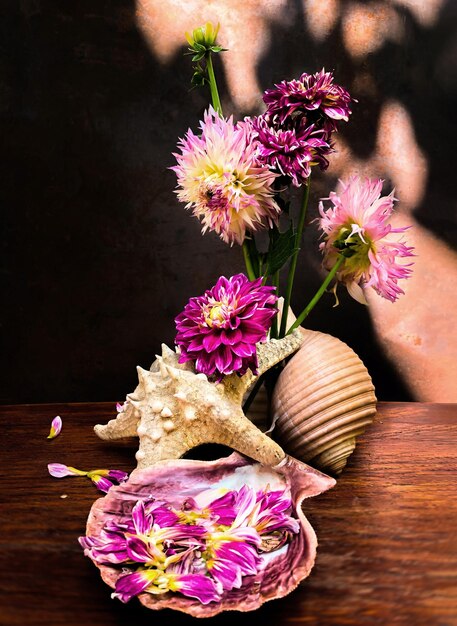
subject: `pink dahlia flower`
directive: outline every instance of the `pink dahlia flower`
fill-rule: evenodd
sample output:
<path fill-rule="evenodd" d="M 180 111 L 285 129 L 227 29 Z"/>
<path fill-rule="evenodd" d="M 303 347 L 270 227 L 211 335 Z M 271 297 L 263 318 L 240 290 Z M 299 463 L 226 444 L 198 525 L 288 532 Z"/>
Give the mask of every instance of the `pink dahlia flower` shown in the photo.
<path fill-rule="evenodd" d="M 289 81 L 283 81 L 265 92 L 263 98 L 267 108 L 267 113 L 271 116 L 278 116 L 280 123 L 292 116 L 297 117 L 305 116 L 308 122 L 316 123 L 329 132 L 336 129 L 336 122 L 340 120 L 348 121 L 351 110 L 351 95 L 342 87 L 333 83 L 333 73 L 322 70 L 314 74 L 303 73 L 300 78 Z"/>
<path fill-rule="evenodd" d="M 191 298 L 184 309 L 176 318 L 177 335 L 175 341 L 181 350 L 180 362 L 195 361 L 195 370 L 218 378 L 235 372 L 242 375 L 250 368 L 255 374 L 257 367 L 256 343 L 265 340 L 273 318 L 277 311 L 275 305 L 277 298 L 274 294 L 275 287 L 261 285 L 262 280 L 249 281 L 243 273 L 228 278 L 220 277 L 214 287 L 206 291 L 202 296 Z"/>
<path fill-rule="evenodd" d="M 250 128 L 244 123 L 234 124 L 233 119 L 223 119 L 211 107 L 200 124 L 202 135 L 196 135 L 189 129 L 184 139 L 178 143 L 182 153 L 174 153 L 178 165 L 171 168 L 176 174 L 178 179 L 178 199 L 186 203 L 186 208 L 192 208 L 195 216 L 201 219 L 203 226 L 202 233 L 213 229 L 225 242 L 243 244 L 247 231 L 253 231 L 270 226 L 278 220 L 280 209 L 274 200 L 273 183 L 277 175 L 267 167 L 258 163 L 255 158 L 255 148 L 252 141 Z"/>
<path fill-rule="evenodd" d="M 339 255 L 346 257 L 337 274 L 337 279 L 346 285 L 350 294 L 357 300 L 367 304 L 361 287 L 372 287 L 381 296 L 393 302 L 404 292 L 398 285 L 398 280 L 410 277 L 412 263 L 403 264 L 398 261 L 403 258 L 413 256 L 412 249 L 394 235 L 403 232 L 408 228 L 393 229 L 388 222 L 393 210 L 394 198 L 393 191 L 387 196 L 381 196 L 383 180 L 363 179 L 353 175 L 346 184 L 340 180 L 340 186 L 337 192 L 331 192 L 329 199 L 334 206 L 325 210 L 321 201 L 319 208 L 321 217 L 319 221 L 326 240 L 320 246 L 324 256 L 324 265 L 328 270 L 333 267 Z"/>
<path fill-rule="evenodd" d="M 324 171 L 328 166 L 328 161 L 326 157 L 332 150 L 331 146 L 324 139 L 325 131 L 316 129 L 314 125 L 307 126 L 304 118 L 294 125 L 278 125 L 267 115 L 262 115 L 245 121 L 251 125 L 257 141 L 256 152 L 259 163 L 266 165 L 283 176 L 290 178 L 293 185 L 298 187 L 307 181 L 311 173 L 311 167 L 317 165 Z"/>

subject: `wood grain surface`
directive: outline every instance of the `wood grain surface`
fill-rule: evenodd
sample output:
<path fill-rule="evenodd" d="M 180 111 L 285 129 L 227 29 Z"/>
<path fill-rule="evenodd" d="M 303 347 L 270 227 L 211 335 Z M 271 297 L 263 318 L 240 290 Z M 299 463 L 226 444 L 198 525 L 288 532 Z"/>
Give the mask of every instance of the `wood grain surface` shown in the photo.
<path fill-rule="evenodd" d="M 304 509 L 319 538 L 318 560 L 309 578 L 290 596 L 267 604 L 253 614 L 222 614 L 207 621 L 219 625 L 255 623 L 328 626 L 363 625 L 457 626 L 457 405 L 401 403 L 381 403 L 375 423 L 364 436 L 334 490 L 306 502 Z M 47 462 L 62 462 L 85 470 L 103 467 L 130 470 L 134 467 L 135 442 L 115 444 L 99 441 L 93 433 L 92 426 L 113 416 L 113 403 L 10 406 L 0 408 L 2 423 L 1 451 L 0 616 L 1 626 L 146 626 L 160 620 L 169 625 L 195 623 L 195 619 L 169 610 L 158 613 L 150 612 L 133 599 L 127 606 L 110 599 L 110 590 L 101 580 L 95 567 L 82 553 L 76 538 L 84 533 L 87 514 L 98 493 L 86 478 L 52 479 L 47 472 Z M 46 440 L 52 418 L 59 413 L 63 420 L 62 434 L 53 441 Z"/>

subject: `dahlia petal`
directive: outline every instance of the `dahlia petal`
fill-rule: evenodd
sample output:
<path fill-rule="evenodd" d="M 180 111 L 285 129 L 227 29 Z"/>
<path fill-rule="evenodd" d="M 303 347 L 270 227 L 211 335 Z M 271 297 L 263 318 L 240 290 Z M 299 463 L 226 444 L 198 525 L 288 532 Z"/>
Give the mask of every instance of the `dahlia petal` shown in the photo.
<path fill-rule="evenodd" d="M 329 116 L 329 117 L 333 119 L 340 120 L 348 121 L 348 117 L 346 109 L 342 107 L 326 107 L 325 110 L 325 114 Z"/>
<path fill-rule="evenodd" d="M 128 479 L 129 475 L 127 472 L 120 470 L 108 470 L 107 476 L 112 480 L 119 483 L 125 482 Z"/>
<path fill-rule="evenodd" d="M 232 346 L 236 344 L 241 340 L 243 335 L 241 330 L 238 328 L 233 331 L 229 330 L 228 332 L 223 330 L 220 336 L 221 342 L 225 345 Z"/>
<path fill-rule="evenodd" d="M 153 559 L 151 555 L 148 550 L 148 548 L 144 541 L 140 538 L 135 536 L 126 536 L 126 545 L 128 557 L 131 561 L 143 563 L 152 563 Z"/>
<path fill-rule="evenodd" d="M 207 352 L 212 352 L 217 349 L 221 347 L 221 338 L 220 334 L 213 333 L 215 334 L 210 334 L 206 335 L 203 339 L 202 344 L 204 348 Z"/>
<path fill-rule="evenodd" d="M 348 292 L 355 300 L 364 305 L 368 305 L 368 303 L 363 292 L 362 288 L 355 282 L 351 282 L 346 285 Z"/>
<path fill-rule="evenodd" d="M 114 483 L 104 476 L 94 473 L 96 474 L 87 473 L 93 483 L 97 488 L 100 492 L 107 493 Z"/>
<path fill-rule="evenodd" d="M 128 475 L 125 471 L 117 470 L 98 469 L 87 472 L 87 476 L 100 491 L 107 493 L 114 484 L 118 484 L 128 479 Z"/>
<path fill-rule="evenodd" d="M 229 591 L 234 588 L 240 588 L 243 582 L 242 578 L 246 575 L 253 575 L 257 574 L 257 567 L 260 560 L 255 546 L 241 541 L 224 541 L 214 550 L 212 559 L 208 563 L 208 568 L 212 576 L 222 585 L 223 589 Z"/>
<path fill-rule="evenodd" d="M 68 476 L 86 476 L 88 473 L 70 466 L 67 466 L 63 464 L 55 463 L 51 463 L 47 465 L 48 471 L 50 475 L 56 478 L 62 478 Z"/>
<path fill-rule="evenodd" d="M 205 605 L 211 602 L 218 602 L 220 598 L 215 582 L 207 576 L 199 574 L 176 575 L 170 583 L 170 589 L 181 592 L 183 595 L 198 599 L 201 603 Z"/>
<path fill-rule="evenodd" d="M 142 535 L 146 533 L 151 529 L 152 525 L 152 516 L 146 514 L 144 500 L 139 500 L 135 505 L 132 510 L 132 519 L 134 524 L 135 530 L 138 534 Z"/>
<path fill-rule="evenodd" d="M 154 501 L 149 503 L 145 504 L 145 513 L 148 520 L 152 517 L 154 525 L 161 527 L 167 527 L 176 525 L 179 521 L 179 515 L 161 502 Z"/>
<path fill-rule="evenodd" d="M 60 434 L 62 427 L 62 420 L 60 416 L 56 416 L 52 421 L 49 435 L 47 437 L 48 439 L 52 439 L 56 437 Z"/>
<path fill-rule="evenodd" d="M 156 579 L 159 573 L 157 570 L 140 570 L 135 572 L 124 575 L 118 578 L 116 582 L 115 591 L 112 595 L 113 598 L 117 598 L 124 603 L 128 602 L 133 597 L 146 590 Z"/>
<path fill-rule="evenodd" d="M 98 563 L 104 563 L 117 564 L 126 563 L 130 560 L 126 547 L 126 542 L 124 537 L 117 536 L 107 536 L 106 533 L 103 539 L 91 537 L 80 537 L 78 540 L 84 550 L 84 554 Z"/>
<path fill-rule="evenodd" d="M 249 357 L 256 352 L 255 345 L 242 343 L 237 344 L 231 347 L 232 350 L 237 356 L 242 357 Z"/>
<path fill-rule="evenodd" d="M 224 590 L 230 590 L 241 587 L 242 583 L 242 576 L 241 571 L 228 561 L 220 559 L 214 559 L 207 563 L 208 568 L 213 578 L 221 585 Z"/>
<path fill-rule="evenodd" d="M 231 357 L 231 353 L 227 346 L 220 346 L 220 347 L 216 354 L 215 359 L 216 366 L 219 371 L 224 374 L 228 374 L 232 372 L 230 371 Z"/>

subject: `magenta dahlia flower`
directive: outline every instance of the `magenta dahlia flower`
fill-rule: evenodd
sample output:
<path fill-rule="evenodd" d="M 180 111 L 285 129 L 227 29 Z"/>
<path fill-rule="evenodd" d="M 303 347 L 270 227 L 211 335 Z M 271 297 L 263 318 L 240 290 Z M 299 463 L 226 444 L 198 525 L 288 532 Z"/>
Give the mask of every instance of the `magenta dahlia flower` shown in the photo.
<path fill-rule="evenodd" d="M 324 171 L 328 166 L 327 156 L 332 150 L 331 145 L 324 140 L 325 131 L 317 129 L 314 125 L 306 126 L 306 121 L 303 117 L 296 125 L 282 126 L 275 124 L 267 114 L 246 120 L 251 125 L 257 141 L 256 152 L 259 163 L 268 166 L 278 173 L 291 179 L 293 185 L 298 187 L 307 181 L 311 173 L 311 167 L 317 165 Z"/>
<path fill-rule="evenodd" d="M 331 269 L 341 254 L 345 259 L 337 273 L 338 280 L 345 284 L 351 296 L 363 303 L 367 303 L 361 287 L 371 287 L 381 296 L 393 302 L 404 292 L 398 285 L 398 280 L 410 277 L 412 263 L 402 264 L 399 260 L 413 256 L 413 248 L 408 246 L 394 235 L 404 232 L 409 227 L 394 229 L 388 222 L 393 210 L 394 198 L 393 191 L 387 196 L 381 196 L 383 180 L 367 179 L 363 180 L 356 176 L 352 176 L 347 183 L 340 181 L 339 190 L 331 193 L 329 199 L 334 206 L 325 210 L 321 201 L 319 208 L 321 217 L 319 221 L 326 240 L 320 246 L 324 256 L 324 264 L 327 269 Z"/>
<path fill-rule="evenodd" d="M 335 130 L 337 121 L 341 120 L 348 121 L 351 110 L 351 95 L 342 87 L 333 83 L 333 73 L 322 70 L 314 74 L 303 73 L 300 78 L 289 81 L 283 81 L 265 92 L 263 98 L 267 108 L 267 113 L 272 117 L 277 116 L 281 124 L 289 117 L 306 117 L 309 123 L 314 123 L 319 127 L 329 132 Z"/>
<path fill-rule="evenodd" d="M 256 374 L 257 364 L 256 343 L 265 340 L 273 318 L 277 311 L 275 305 L 277 300 L 274 287 L 261 285 L 262 280 L 249 281 L 243 273 L 228 278 L 220 277 L 215 286 L 208 290 L 201 296 L 191 298 L 185 308 L 176 318 L 177 335 L 175 341 L 181 351 L 180 362 L 194 361 L 196 371 L 220 378 L 233 372 L 243 375 L 249 367 Z"/>
<path fill-rule="evenodd" d="M 249 128 L 243 123 L 234 124 L 233 119 L 223 119 L 211 107 L 200 124 L 202 134 L 196 135 L 189 129 L 184 139 L 179 142 L 181 153 L 174 153 L 178 165 L 171 168 L 176 174 L 178 179 L 178 199 L 186 203 L 186 208 L 191 208 L 195 216 L 201 219 L 204 233 L 208 230 L 214 230 L 225 242 L 243 244 L 247 231 L 254 231 L 271 226 L 277 222 L 280 210 L 274 199 L 273 183 L 277 175 L 267 167 L 258 163 L 255 158 L 255 150 Z"/>

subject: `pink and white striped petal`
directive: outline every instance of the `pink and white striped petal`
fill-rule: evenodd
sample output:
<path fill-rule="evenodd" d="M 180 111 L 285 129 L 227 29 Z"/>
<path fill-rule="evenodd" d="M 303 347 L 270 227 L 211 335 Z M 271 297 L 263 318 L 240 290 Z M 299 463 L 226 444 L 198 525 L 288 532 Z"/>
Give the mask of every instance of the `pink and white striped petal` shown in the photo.
<path fill-rule="evenodd" d="M 87 472 L 77 469 L 73 467 L 58 463 L 51 463 L 47 465 L 48 471 L 50 475 L 56 478 L 61 478 L 69 476 L 86 476 Z"/>
<path fill-rule="evenodd" d="M 62 420 L 60 416 L 56 416 L 52 421 L 49 436 L 48 434 L 47 439 L 53 439 L 59 435 L 62 429 Z"/>

